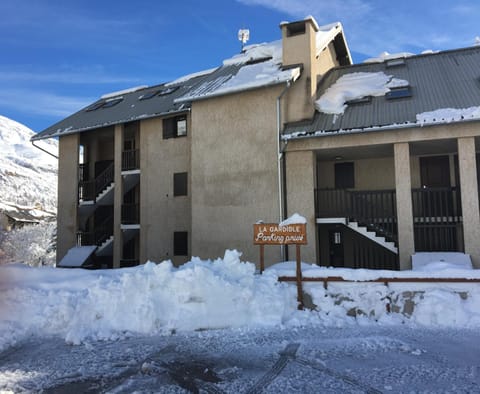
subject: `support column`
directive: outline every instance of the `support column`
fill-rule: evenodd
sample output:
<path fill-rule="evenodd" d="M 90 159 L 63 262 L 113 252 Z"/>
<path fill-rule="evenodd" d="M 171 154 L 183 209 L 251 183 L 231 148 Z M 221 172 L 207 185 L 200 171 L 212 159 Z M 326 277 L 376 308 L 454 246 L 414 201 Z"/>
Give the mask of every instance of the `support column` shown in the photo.
<path fill-rule="evenodd" d="M 57 225 L 58 229 L 57 234 L 57 245 L 56 254 L 57 264 L 64 257 L 70 248 L 76 246 L 78 225 L 77 215 L 78 203 L 78 185 L 79 163 L 79 133 L 63 136 L 59 138 L 58 180 L 58 188 Z"/>
<path fill-rule="evenodd" d="M 315 153 L 311 151 L 286 152 L 286 189 L 287 217 L 295 213 L 297 213 L 306 218 L 307 222 L 307 236 L 308 244 L 302 247 L 302 260 L 311 263 L 317 263 L 316 251 L 317 249 L 317 233 L 315 213 L 316 161 Z"/>
<path fill-rule="evenodd" d="M 114 229 L 113 236 L 114 234 L 113 255 L 113 268 L 119 268 L 123 253 L 123 239 L 121 227 L 121 215 L 123 199 L 123 185 L 121 172 L 122 166 L 123 138 L 123 125 L 116 125 L 114 132 Z"/>
<path fill-rule="evenodd" d="M 395 179 L 396 191 L 398 237 L 399 264 L 401 270 L 411 269 L 411 256 L 415 251 L 414 239 L 413 216 L 410 160 L 409 147 L 409 143 L 396 143 L 394 147 Z"/>
<path fill-rule="evenodd" d="M 480 268 L 480 220 L 479 205 L 475 143 L 474 137 L 464 137 L 457 140 L 458 145 L 459 167 L 460 176 L 461 198 L 463 217 L 463 226 L 465 253 L 470 254 L 474 268 Z"/>

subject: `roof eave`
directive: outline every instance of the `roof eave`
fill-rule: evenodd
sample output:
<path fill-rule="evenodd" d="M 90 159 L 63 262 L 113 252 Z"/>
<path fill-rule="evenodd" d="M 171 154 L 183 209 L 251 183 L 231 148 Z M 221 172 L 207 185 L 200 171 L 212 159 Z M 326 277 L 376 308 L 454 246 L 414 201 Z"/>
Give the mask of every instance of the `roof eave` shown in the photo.
<path fill-rule="evenodd" d="M 74 134 L 105 127 L 116 126 L 114 125 L 141 120 L 148 119 L 170 115 L 175 115 L 181 113 L 190 112 L 191 109 L 189 107 L 179 110 L 171 111 L 148 115 L 142 116 L 126 119 L 120 119 L 120 120 L 107 123 L 99 124 L 86 127 L 73 129 L 66 131 L 64 130 L 55 132 L 55 133 L 43 136 L 40 135 L 41 133 L 35 135 L 31 137 L 30 141 L 37 141 L 50 138 L 55 138 L 60 136 Z"/>

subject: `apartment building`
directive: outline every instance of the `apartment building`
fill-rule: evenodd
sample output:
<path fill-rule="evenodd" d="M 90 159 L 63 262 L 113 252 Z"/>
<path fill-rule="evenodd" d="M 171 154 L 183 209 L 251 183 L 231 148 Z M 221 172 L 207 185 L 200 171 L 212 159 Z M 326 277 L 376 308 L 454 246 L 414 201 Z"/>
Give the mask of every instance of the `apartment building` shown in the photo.
<path fill-rule="evenodd" d="M 480 47 L 412 56 L 404 54 L 353 65 L 341 24 L 319 26 L 311 16 L 301 21 L 280 24 L 281 39 L 272 43 L 250 46 L 215 69 L 187 76 L 166 84 L 136 88 L 103 96 L 96 102 L 34 136 L 32 140 L 59 137 L 58 264 L 80 266 L 88 261 L 98 266 L 119 267 L 169 259 L 180 265 L 194 256 L 213 258 L 222 255 L 227 247 L 242 251 L 244 260 L 258 261 L 258 249 L 253 245 L 252 228 L 255 221 L 277 222 L 297 211 L 306 218 L 309 243 L 302 249 L 303 260 L 322 265 L 367 268 L 409 269 L 412 254 L 421 251 L 456 251 L 470 254 L 476 267 L 480 267 L 480 225 L 476 144 L 480 134 Z M 266 248 L 267 265 L 288 258 L 288 249 Z M 76 252 L 88 245 L 88 257 Z"/>

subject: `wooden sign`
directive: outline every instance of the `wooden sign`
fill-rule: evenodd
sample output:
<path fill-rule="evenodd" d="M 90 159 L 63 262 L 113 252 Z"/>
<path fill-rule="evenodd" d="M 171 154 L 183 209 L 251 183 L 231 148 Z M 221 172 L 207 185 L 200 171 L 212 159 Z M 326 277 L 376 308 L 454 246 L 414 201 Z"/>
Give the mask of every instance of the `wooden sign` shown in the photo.
<path fill-rule="evenodd" d="M 254 245 L 288 245 L 292 244 L 301 245 L 307 245 L 306 224 L 292 224 L 281 226 L 279 224 L 269 223 L 264 223 L 260 224 L 254 224 Z"/>
<path fill-rule="evenodd" d="M 300 245 L 307 245 L 306 227 L 305 223 L 283 225 L 283 226 L 273 223 L 263 223 L 259 224 L 254 224 L 254 245 L 260 245 L 260 273 L 263 273 L 264 269 L 264 245 L 287 245 L 296 244 L 296 271 L 297 291 L 298 309 L 303 309 L 303 300 L 302 277 L 301 264 Z"/>

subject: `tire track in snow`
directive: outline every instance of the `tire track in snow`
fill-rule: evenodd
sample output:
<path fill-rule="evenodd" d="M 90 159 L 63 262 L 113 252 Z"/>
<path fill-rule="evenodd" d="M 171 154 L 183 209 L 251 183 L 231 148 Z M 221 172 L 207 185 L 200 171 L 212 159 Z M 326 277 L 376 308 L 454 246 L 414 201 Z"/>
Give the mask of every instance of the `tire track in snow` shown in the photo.
<path fill-rule="evenodd" d="M 251 389 L 246 392 L 249 394 L 256 394 L 261 393 L 263 389 L 269 385 L 283 370 L 286 366 L 290 360 L 294 359 L 300 344 L 296 343 L 289 343 L 283 351 L 280 352 L 280 357 L 277 361 L 267 373 L 261 378 L 257 382 Z"/>
<path fill-rule="evenodd" d="M 311 368 L 327 374 L 334 378 L 342 381 L 352 386 L 359 388 L 363 390 L 368 394 L 382 394 L 382 392 L 363 383 L 347 375 L 342 374 L 336 371 L 322 365 L 316 362 L 302 358 L 296 358 L 293 360 L 300 364 Z"/>

